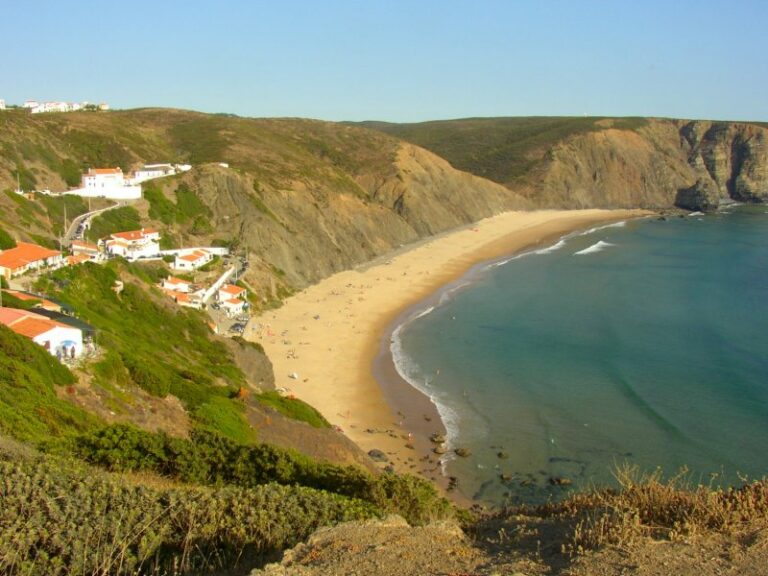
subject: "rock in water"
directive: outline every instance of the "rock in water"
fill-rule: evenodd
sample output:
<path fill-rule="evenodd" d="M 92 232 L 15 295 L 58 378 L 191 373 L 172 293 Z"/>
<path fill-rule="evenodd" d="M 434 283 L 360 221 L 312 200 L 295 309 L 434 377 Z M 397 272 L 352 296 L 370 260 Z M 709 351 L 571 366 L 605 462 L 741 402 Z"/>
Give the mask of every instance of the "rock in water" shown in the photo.
<path fill-rule="evenodd" d="M 465 458 L 471 455 L 471 451 L 469 449 L 465 448 L 458 448 L 454 451 L 457 456 L 459 456 Z"/>

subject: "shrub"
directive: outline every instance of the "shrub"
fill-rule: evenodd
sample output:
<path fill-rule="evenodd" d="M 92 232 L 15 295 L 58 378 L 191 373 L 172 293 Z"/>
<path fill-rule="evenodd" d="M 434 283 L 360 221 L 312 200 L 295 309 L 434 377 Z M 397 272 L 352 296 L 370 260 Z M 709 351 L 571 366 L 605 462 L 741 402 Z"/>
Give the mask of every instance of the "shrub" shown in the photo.
<path fill-rule="evenodd" d="M 445 518 L 452 514 L 451 507 L 426 480 L 412 476 L 389 474 L 374 476 L 357 467 L 318 462 L 295 452 L 265 444 L 247 445 L 207 430 L 194 429 L 190 440 L 171 438 L 165 435 L 146 432 L 124 425 L 113 425 L 96 432 L 81 436 L 75 442 L 75 454 L 89 462 L 116 471 L 151 471 L 189 482 L 211 485 L 231 485 L 248 488 L 270 483 L 304 486 L 366 501 L 384 511 L 400 514 L 411 523 L 422 523 L 437 518 Z"/>
<path fill-rule="evenodd" d="M 16 242 L 4 229 L 0 227 L 0 250 L 5 250 L 16 247 Z"/>
<path fill-rule="evenodd" d="M 321 526 L 356 519 L 370 518 L 375 512 L 371 506 L 361 502 L 305 488 L 270 485 L 250 489 L 226 488 L 215 490 L 196 488 L 155 489 L 133 485 L 79 465 L 49 458 L 26 461 L 0 454 L 0 527 L 0 570 L 3 574 L 54 575 L 205 574 L 247 568 L 275 557 L 281 550 L 294 545 Z"/>
<path fill-rule="evenodd" d="M 320 412 L 310 405 L 296 398 L 287 397 L 282 395 L 276 391 L 270 391 L 256 395 L 256 400 L 261 404 L 269 407 L 292 419 L 303 421 L 317 428 L 331 428 L 330 423 L 324 418 Z"/>

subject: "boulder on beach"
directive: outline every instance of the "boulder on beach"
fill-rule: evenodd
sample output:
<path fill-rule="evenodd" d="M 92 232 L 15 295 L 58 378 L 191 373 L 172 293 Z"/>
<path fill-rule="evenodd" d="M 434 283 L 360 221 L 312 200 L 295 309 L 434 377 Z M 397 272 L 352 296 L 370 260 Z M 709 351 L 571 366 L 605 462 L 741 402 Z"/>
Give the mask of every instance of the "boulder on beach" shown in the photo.
<path fill-rule="evenodd" d="M 431 442 L 438 444 L 446 443 L 446 439 L 444 435 L 439 433 L 433 433 L 430 437 Z"/>
<path fill-rule="evenodd" d="M 461 447 L 454 450 L 454 451 L 457 456 L 465 458 L 471 455 L 471 451 L 470 450 L 466 448 Z"/>
<path fill-rule="evenodd" d="M 378 449 L 373 449 L 368 452 L 370 458 L 377 462 L 388 462 L 389 460 L 386 454 L 382 451 Z"/>
<path fill-rule="evenodd" d="M 437 445 L 433 450 L 434 453 L 440 455 L 440 454 L 444 454 L 448 451 L 447 450 L 443 445 Z"/>

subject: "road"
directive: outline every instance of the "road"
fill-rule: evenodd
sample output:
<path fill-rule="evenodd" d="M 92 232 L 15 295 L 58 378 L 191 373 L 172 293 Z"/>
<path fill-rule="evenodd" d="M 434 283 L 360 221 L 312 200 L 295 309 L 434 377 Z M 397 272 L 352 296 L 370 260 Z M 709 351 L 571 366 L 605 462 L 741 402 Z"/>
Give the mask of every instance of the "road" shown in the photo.
<path fill-rule="evenodd" d="M 80 224 L 86 221 L 92 217 L 106 211 L 123 206 L 127 203 L 120 201 L 111 206 L 82 214 L 74 218 L 65 235 L 62 240 L 62 246 L 65 248 L 69 247 L 72 241 L 75 237 Z"/>

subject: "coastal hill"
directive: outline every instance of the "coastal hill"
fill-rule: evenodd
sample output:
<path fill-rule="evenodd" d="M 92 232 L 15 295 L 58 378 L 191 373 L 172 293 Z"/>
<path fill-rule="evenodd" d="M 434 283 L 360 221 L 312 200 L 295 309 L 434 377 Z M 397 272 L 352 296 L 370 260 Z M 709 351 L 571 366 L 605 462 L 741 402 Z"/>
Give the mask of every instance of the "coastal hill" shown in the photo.
<path fill-rule="evenodd" d="M 675 204 L 692 209 L 709 208 L 726 199 L 749 202 L 768 198 L 766 130 L 764 124 L 756 123 L 640 118 L 591 118 L 524 117 L 520 118 L 476 118 L 405 124 L 366 122 L 361 125 L 387 133 L 428 149 L 446 159 L 456 168 L 490 179 L 522 194 L 538 207 L 565 208 L 605 207 L 635 207 L 658 208 Z"/>
<path fill-rule="evenodd" d="M 620 207 L 708 209 L 727 199 L 746 201 L 765 199 L 768 188 L 766 129 L 756 124 L 650 119 L 569 118 L 474 119 L 408 124 L 367 123 L 361 126 L 297 119 L 255 119 L 163 109 L 143 109 L 102 113 L 37 114 L 9 111 L 0 116 L 0 190 L 0 225 L 21 237 L 40 241 L 44 235 L 53 245 L 63 223 L 62 199 L 48 198 L 33 205 L 12 194 L 18 179 L 23 190 L 61 190 L 75 185 L 86 167 L 120 166 L 124 171 L 152 162 L 187 162 L 197 169 L 162 181 L 136 205 L 143 224 L 163 227 L 169 247 L 189 241 L 233 243 L 252 257 L 248 281 L 271 302 L 338 271 L 366 262 L 405 244 L 511 209 Z M 192 190 L 200 201 L 187 215 L 174 213 L 179 186 Z M 69 198 L 68 218 L 87 209 L 84 203 Z"/>
<path fill-rule="evenodd" d="M 698 492 L 651 482 L 629 483 L 622 494 L 593 494 L 548 507 L 479 518 L 452 508 L 424 478 L 385 473 L 310 406 L 274 391 L 272 365 L 259 345 L 213 334 L 203 311 L 176 308 L 156 286 L 167 271 L 162 262 L 127 263 L 117 258 L 102 265 L 87 263 L 44 274 L 30 286 L 67 306 L 94 331 L 99 353 L 72 371 L 28 339 L 0 326 L 0 470 L 4 479 L 0 573 L 244 573 L 275 559 L 322 526 L 399 515 L 412 525 L 447 520 L 418 532 L 397 520 L 344 526 L 293 552 L 301 567 L 270 565 L 271 573 L 307 573 L 312 564 L 322 573 L 366 570 L 425 548 L 457 560 L 439 568 L 446 573 L 543 572 L 576 569 L 582 551 L 594 548 L 616 554 L 614 545 L 653 556 L 653 570 L 676 559 L 649 552 L 648 535 L 679 544 L 679 537 L 708 538 L 697 559 L 707 559 L 725 547 L 739 562 L 765 564 L 765 483 L 734 493 Z M 75 187 L 86 168 L 120 167 L 125 173 L 149 162 L 190 163 L 189 171 L 143 184 L 143 199 L 94 217 L 86 238 L 91 241 L 116 231 L 153 227 L 162 231 L 164 247 L 227 246 L 248 265 L 239 280 L 254 293 L 253 308 L 264 312 L 306 286 L 414 242 L 506 210 L 557 207 L 624 207 L 709 209 L 726 200 L 763 201 L 768 191 L 766 129 L 755 124 L 643 119 L 481 119 L 398 126 L 372 122 L 362 126 L 297 119 L 255 119 L 163 109 L 31 115 L 18 109 L 0 112 L 0 247 L 24 239 L 54 248 L 74 216 L 112 204 L 106 200 L 49 194 Z M 337 550 L 383 552 L 367 566 L 319 565 Z M 417 538 L 386 559 L 387 545 L 375 538 L 392 528 L 386 539 Z M 397 559 L 391 573 L 407 573 Z M 5 295 L 4 305 L 25 306 Z"/>

